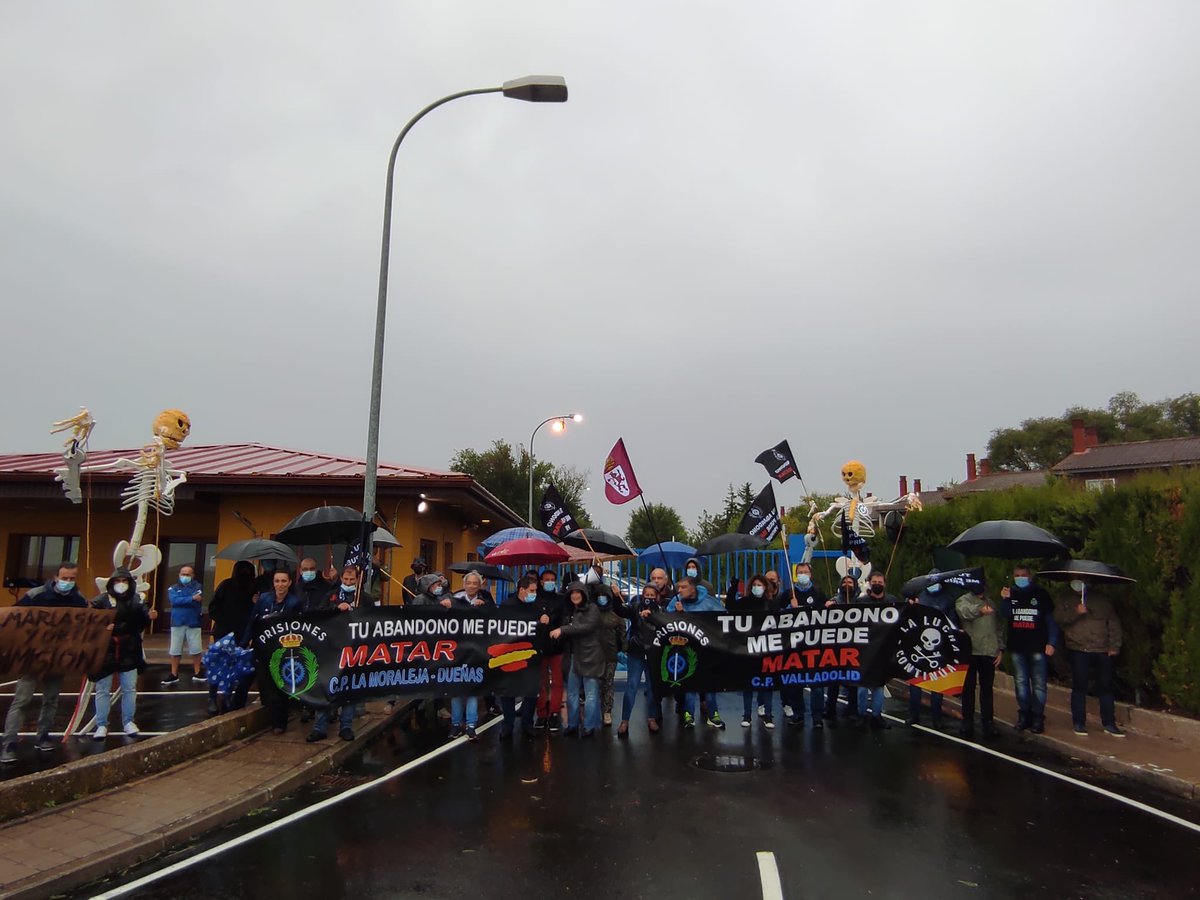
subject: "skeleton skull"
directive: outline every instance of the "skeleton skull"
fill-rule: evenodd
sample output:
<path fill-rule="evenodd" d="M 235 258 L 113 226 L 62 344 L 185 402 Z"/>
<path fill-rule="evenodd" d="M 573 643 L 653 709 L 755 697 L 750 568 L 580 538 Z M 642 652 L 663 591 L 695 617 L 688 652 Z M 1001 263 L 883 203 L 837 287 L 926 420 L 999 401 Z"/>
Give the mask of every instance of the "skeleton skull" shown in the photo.
<path fill-rule="evenodd" d="M 865 466 L 863 463 L 857 460 L 850 460 L 843 465 L 841 469 L 841 476 L 848 489 L 853 493 L 857 493 L 865 484 L 867 477 Z"/>
<path fill-rule="evenodd" d="M 928 627 L 921 632 L 920 641 L 926 652 L 932 653 L 938 649 L 942 640 L 942 635 L 935 627 Z"/>
<path fill-rule="evenodd" d="M 167 449 L 177 449 L 190 434 L 190 418 L 180 410 L 169 409 L 160 413 L 154 421 L 153 432 L 155 436 L 161 438 L 163 446 Z"/>

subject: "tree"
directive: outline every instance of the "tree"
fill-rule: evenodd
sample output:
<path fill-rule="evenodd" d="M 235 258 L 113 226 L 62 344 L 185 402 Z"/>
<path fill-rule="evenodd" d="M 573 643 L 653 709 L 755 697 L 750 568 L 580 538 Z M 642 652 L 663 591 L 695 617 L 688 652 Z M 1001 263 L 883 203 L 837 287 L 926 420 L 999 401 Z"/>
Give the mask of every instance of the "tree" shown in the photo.
<path fill-rule="evenodd" d="M 1010 471 L 1030 471 L 1052 467 L 1071 453 L 1073 448 L 1072 419 L 1082 419 L 1087 426 L 1095 428 L 1100 443 L 1150 440 L 1174 437 L 1200 435 L 1200 395 L 1192 393 L 1153 403 L 1143 403 L 1135 392 L 1121 392 L 1112 397 L 1104 410 L 1073 406 L 1058 417 L 1033 418 L 1022 421 L 1019 426 L 994 430 L 988 444 L 988 457 L 994 469 Z"/>
<path fill-rule="evenodd" d="M 639 507 L 632 512 L 625 534 L 626 539 L 633 548 L 644 548 L 656 543 L 656 534 L 663 541 L 684 539 L 688 536 L 679 513 L 672 507 L 657 503 L 648 503 L 645 508 Z M 654 520 L 651 528 L 650 516 Z"/>
<path fill-rule="evenodd" d="M 748 481 L 736 489 L 729 483 L 721 512 L 710 514 L 706 509 L 702 511 L 695 529 L 689 533 L 689 542 L 697 546 L 712 538 L 734 531 L 756 496 L 751 485 Z"/>
<path fill-rule="evenodd" d="M 479 483 L 517 513 L 524 515 L 528 508 L 529 472 L 529 454 L 523 446 L 515 449 L 508 442 L 498 439 L 485 451 L 470 449 L 456 451 L 450 463 L 451 470 L 471 475 Z M 588 475 L 572 467 L 557 467 L 545 461 L 536 461 L 533 465 L 535 502 L 540 499 L 540 493 L 548 482 L 554 482 L 581 527 L 590 527 L 593 523 L 582 502 Z M 535 521 L 534 526 L 540 528 L 540 521 Z"/>

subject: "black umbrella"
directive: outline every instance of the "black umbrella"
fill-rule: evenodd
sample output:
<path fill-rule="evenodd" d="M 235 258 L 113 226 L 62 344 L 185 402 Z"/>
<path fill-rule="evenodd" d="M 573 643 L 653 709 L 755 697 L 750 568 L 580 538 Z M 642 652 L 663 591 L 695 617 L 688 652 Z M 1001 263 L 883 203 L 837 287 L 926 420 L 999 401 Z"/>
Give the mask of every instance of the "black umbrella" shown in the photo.
<path fill-rule="evenodd" d="M 298 562 L 297 554 L 288 546 L 278 541 L 260 538 L 254 538 L 235 542 L 220 550 L 217 554 L 217 558 L 236 561 L 247 560 L 277 560 L 294 564 Z"/>
<path fill-rule="evenodd" d="M 965 568 L 915 577 L 907 581 L 901 588 L 900 593 L 902 597 L 916 597 L 932 585 L 941 584 L 950 587 L 965 588 L 965 586 L 983 580 L 983 570 L 981 566 L 975 568 Z"/>
<path fill-rule="evenodd" d="M 403 546 L 393 534 L 385 529 L 377 526 L 372 536 L 372 542 L 373 546 L 381 548 L 400 548 Z"/>
<path fill-rule="evenodd" d="M 948 545 L 948 549 L 968 555 L 1009 559 L 1053 557 L 1066 553 L 1069 549 L 1061 540 L 1046 530 L 1027 522 L 1012 520 L 994 520 L 980 523 L 966 530 Z"/>
<path fill-rule="evenodd" d="M 746 550 L 757 550 L 766 547 L 768 542 L 754 535 L 739 533 L 730 533 L 716 536 L 700 544 L 696 549 L 696 556 L 714 556 Z"/>
<path fill-rule="evenodd" d="M 352 543 L 361 540 L 364 524 L 363 513 L 345 506 L 323 506 L 304 512 L 285 525 L 276 535 L 277 540 L 296 545 L 342 542 Z M 373 532 L 376 526 L 372 523 L 367 527 Z"/>
<path fill-rule="evenodd" d="M 462 574 L 474 571 L 484 578 L 494 580 L 506 581 L 510 583 L 516 583 L 512 575 L 500 567 L 482 562 L 456 562 L 448 567 L 449 571 Z"/>
<path fill-rule="evenodd" d="M 1052 581 L 1067 581 L 1078 580 L 1088 583 L 1131 584 L 1137 581 L 1117 567 L 1098 561 L 1079 559 L 1068 559 L 1049 563 L 1037 573 L 1037 577 Z"/>
<path fill-rule="evenodd" d="M 592 528 L 582 528 L 571 532 L 562 538 L 562 543 L 577 548 L 587 550 L 601 556 L 635 556 L 635 552 L 624 539 L 615 534 Z"/>

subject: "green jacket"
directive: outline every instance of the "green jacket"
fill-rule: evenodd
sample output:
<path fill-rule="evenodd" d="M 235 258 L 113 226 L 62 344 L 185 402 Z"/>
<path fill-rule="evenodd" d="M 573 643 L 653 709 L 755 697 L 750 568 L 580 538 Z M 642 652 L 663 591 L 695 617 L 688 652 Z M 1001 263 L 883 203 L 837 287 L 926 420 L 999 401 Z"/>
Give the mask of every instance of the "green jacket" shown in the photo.
<path fill-rule="evenodd" d="M 1122 630 L 1113 602 L 1093 587 L 1086 594 L 1086 613 L 1078 612 L 1079 598 L 1075 595 L 1057 600 L 1055 608 L 1055 619 L 1062 628 L 1065 646 L 1068 650 L 1084 652 L 1097 652 L 1120 651 L 1122 643 Z"/>
<path fill-rule="evenodd" d="M 1005 621 L 999 614 L 999 606 L 983 597 L 979 597 L 969 593 L 965 593 L 956 600 L 955 608 L 960 620 L 962 628 L 970 638 L 972 645 L 972 654 L 978 656 L 994 656 L 999 652 L 1003 651 L 1006 645 L 1006 634 Z M 985 605 L 990 605 L 994 611 L 991 615 L 984 615 L 982 610 Z"/>

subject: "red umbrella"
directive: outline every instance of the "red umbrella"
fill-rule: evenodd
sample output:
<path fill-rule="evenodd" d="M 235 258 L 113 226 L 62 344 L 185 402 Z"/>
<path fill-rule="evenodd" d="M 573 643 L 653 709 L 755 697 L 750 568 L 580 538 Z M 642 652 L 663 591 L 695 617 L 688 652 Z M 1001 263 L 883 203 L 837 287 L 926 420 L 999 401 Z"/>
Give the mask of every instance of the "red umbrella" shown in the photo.
<path fill-rule="evenodd" d="M 569 559 L 569 553 L 552 541 L 535 538 L 522 538 L 501 543 L 483 558 L 486 563 L 497 565 L 514 566 L 563 563 Z"/>

